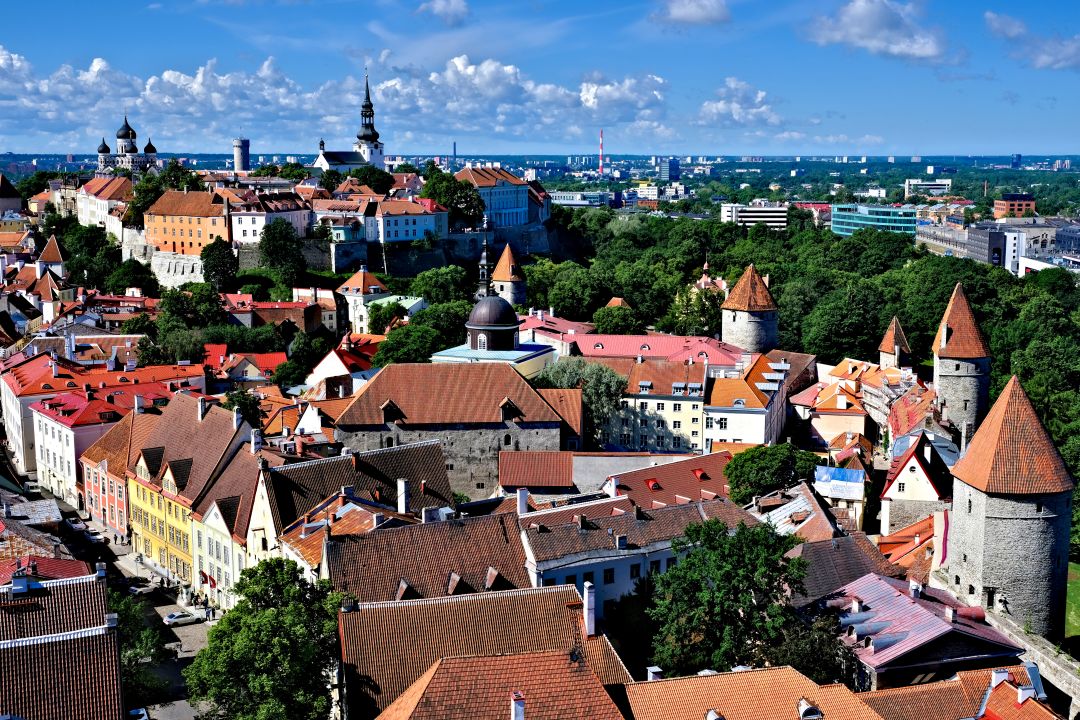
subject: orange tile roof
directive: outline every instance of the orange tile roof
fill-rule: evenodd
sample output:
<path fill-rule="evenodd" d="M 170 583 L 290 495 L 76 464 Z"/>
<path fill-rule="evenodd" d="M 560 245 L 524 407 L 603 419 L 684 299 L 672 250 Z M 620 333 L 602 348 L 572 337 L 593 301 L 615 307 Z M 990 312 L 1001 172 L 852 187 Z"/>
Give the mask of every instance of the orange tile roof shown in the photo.
<path fill-rule="evenodd" d="M 622 297 L 612 297 L 604 307 L 630 307 L 629 303 Z"/>
<path fill-rule="evenodd" d="M 683 394 L 687 402 L 704 402 L 704 386 L 706 381 L 708 366 L 704 363 L 689 363 L 679 360 L 667 360 L 655 358 L 643 358 L 642 362 L 635 362 L 629 366 L 626 394 L 631 395 L 642 394 L 640 382 L 650 383 L 648 391 L 649 395 L 670 396 L 674 394 L 674 384 L 681 384 L 687 386 L 691 383 L 698 384 L 697 395 Z M 684 387 L 684 393 L 688 392 L 688 387 Z"/>
<path fill-rule="evenodd" d="M 894 439 L 903 436 L 924 425 L 928 416 L 932 414 L 936 393 L 918 383 L 902 396 L 892 403 L 890 407 L 888 421 L 890 432 Z"/>
<path fill-rule="evenodd" d="M 725 720 L 796 719 L 800 717 L 800 701 L 804 700 L 821 711 L 827 720 L 881 720 L 880 716 L 848 689 L 839 685 L 820 686 L 791 667 L 777 667 L 631 683 L 626 686 L 627 699 L 635 720 L 702 720 L 711 709 Z"/>
<path fill-rule="evenodd" d="M 46 245 L 36 260 L 41 262 L 54 263 L 62 263 L 64 260 L 56 236 L 51 235 Z"/>
<path fill-rule="evenodd" d="M 873 709 L 885 720 L 958 720 L 976 717 L 985 697 L 992 678 L 992 669 L 959 671 L 954 678 L 925 684 L 858 693 L 857 697 Z M 997 687 L 1012 687 L 1009 694 L 1014 705 L 1016 698 L 1016 685 L 1029 685 L 1030 679 L 1024 666 L 1016 665 L 1007 668 L 1010 679 Z M 1005 714 L 1000 717 L 1004 719 L 1035 717 L 1024 715 Z M 1050 714 L 1037 716 L 1048 720 L 1057 716 Z"/>
<path fill-rule="evenodd" d="M 954 477 L 983 492 L 999 494 L 1034 494 L 1072 491 L 1074 483 L 1057 449 L 1038 417 L 1027 395 L 1014 374 L 973 437 L 965 453 L 952 469 Z"/>
<path fill-rule="evenodd" d="M 969 359 L 990 357 L 990 351 L 978 327 L 974 314 L 961 283 L 957 283 L 955 287 L 934 339 L 933 350 L 935 355 L 942 358 Z"/>
<path fill-rule="evenodd" d="M 778 308 L 765 281 L 757 271 L 753 264 L 750 264 L 730 292 L 722 305 L 723 309 L 729 310 L 755 312 L 774 311 Z"/>
<path fill-rule="evenodd" d="M 455 176 L 457 180 L 471 183 L 476 187 L 493 187 L 502 182 L 513 185 L 526 185 L 525 181 L 502 168 L 490 168 L 473 167 L 460 170 Z"/>
<path fill-rule="evenodd" d="M 80 455 L 81 459 L 92 464 L 96 464 L 104 460 L 107 464 L 108 472 L 116 477 L 123 478 L 127 467 L 134 461 L 144 442 L 156 426 L 161 415 L 135 412 L 126 415 Z"/>
<path fill-rule="evenodd" d="M 617 490 L 618 494 L 629 498 L 636 504 L 646 509 L 727 497 L 728 488 L 724 470 L 732 457 L 727 451 L 698 456 L 610 476 L 618 481 Z"/>
<path fill-rule="evenodd" d="M 933 515 L 928 516 L 896 531 L 889 535 L 881 536 L 878 541 L 879 550 L 890 560 L 894 562 L 899 562 L 914 550 L 933 540 L 934 531 L 934 522 Z M 918 543 L 914 542 L 916 537 L 920 539 Z"/>
<path fill-rule="evenodd" d="M 129 178 L 121 177 L 105 177 L 92 179 L 80 188 L 80 192 L 105 200 L 124 201 L 132 198 L 132 184 Z"/>
<path fill-rule="evenodd" d="M 622 715 L 596 676 L 580 655 L 573 655 L 567 650 L 548 651 L 507 655 L 444 658 L 436 663 L 379 716 L 381 720 L 475 720 L 504 717 L 509 714 L 511 698 L 516 692 L 524 705 L 528 720 L 557 720 L 567 718 L 589 718 L 595 720 L 622 720 Z"/>
<path fill-rule="evenodd" d="M 903 330 L 897 317 L 893 316 L 878 349 L 880 352 L 893 353 L 898 345 L 901 352 L 910 353 L 910 347 Z"/>
<path fill-rule="evenodd" d="M 202 365 L 173 365 L 149 366 L 128 371 L 120 370 L 110 371 L 103 367 L 87 367 L 60 357 L 56 361 L 55 376 L 50 364 L 53 360 L 48 354 L 42 353 L 8 368 L 2 377 L 16 395 L 23 396 L 43 394 L 54 394 L 60 391 L 81 389 L 84 384 L 90 384 L 96 388 L 128 387 L 143 383 L 178 381 L 192 381 L 203 377 Z"/>
<path fill-rule="evenodd" d="M 510 244 L 507 243 L 491 276 L 491 280 L 499 282 L 517 282 L 525 280 L 524 276 L 512 251 Z"/>
<path fill-rule="evenodd" d="M 193 191 L 189 192 L 168 190 L 147 210 L 146 215 L 155 216 L 210 217 L 218 217 L 224 215 L 224 206 L 213 192 Z"/>
<path fill-rule="evenodd" d="M 565 389 L 561 388 L 542 388 L 537 390 L 541 396 L 564 421 L 571 431 L 579 437 L 583 435 L 583 418 L 582 389 L 578 388 Z"/>
<path fill-rule="evenodd" d="M 337 288 L 337 292 L 344 295 L 358 295 L 367 294 L 369 288 L 373 287 L 378 288 L 378 292 L 387 293 L 387 287 L 372 273 L 365 268 L 362 268 Z"/>
<path fill-rule="evenodd" d="M 768 407 L 770 395 L 758 387 L 758 383 L 766 383 L 773 382 L 765 377 L 766 373 L 774 372 L 770 367 L 771 359 L 766 355 L 758 355 L 755 359 L 743 372 L 742 376 L 737 378 L 718 377 L 713 380 L 708 394 L 707 407 L 735 407 L 735 400 L 743 400 L 743 407 L 762 409 Z"/>
<path fill-rule="evenodd" d="M 533 488 L 573 488 L 573 453 L 569 451 L 501 451 L 499 455 L 499 485 L 504 488 L 528 487 Z"/>

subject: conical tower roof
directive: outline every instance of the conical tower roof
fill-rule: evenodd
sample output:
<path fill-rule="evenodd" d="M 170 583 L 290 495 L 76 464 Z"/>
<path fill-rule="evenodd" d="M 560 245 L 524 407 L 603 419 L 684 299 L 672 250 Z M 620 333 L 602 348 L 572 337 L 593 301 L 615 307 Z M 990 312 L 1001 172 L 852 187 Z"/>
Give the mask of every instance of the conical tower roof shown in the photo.
<path fill-rule="evenodd" d="M 513 253 L 509 242 L 505 247 L 495 268 L 491 277 L 493 281 L 502 282 L 513 282 L 524 281 L 524 276 Z"/>
<path fill-rule="evenodd" d="M 894 315 L 878 348 L 879 352 L 893 353 L 898 346 L 901 352 L 910 353 L 910 348 L 907 340 L 899 321 Z"/>
<path fill-rule="evenodd" d="M 729 310 L 753 312 L 774 311 L 778 309 L 766 283 L 752 263 L 747 268 L 730 292 L 721 308 Z"/>
<path fill-rule="evenodd" d="M 944 358 L 964 359 L 985 358 L 991 356 L 988 347 L 979 329 L 972 309 L 960 282 L 955 287 L 934 339 L 933 351 L 936 356 Z"/>
<path fill-rule="evenodd" d="M 1013 376 L 973 437 L 964 456 L 953 467 L 953 476 L 982 492 L 997 494 L 1038 494 L 1071 491 L 1075 485 L 1063 461 L 1016 376 Z"/>
<path fill-rule="evenodd" d="M 56 236 L 52 235 L 37 259 L 42 262 L 53 263 L 62 263 L 64 260 Z"/>

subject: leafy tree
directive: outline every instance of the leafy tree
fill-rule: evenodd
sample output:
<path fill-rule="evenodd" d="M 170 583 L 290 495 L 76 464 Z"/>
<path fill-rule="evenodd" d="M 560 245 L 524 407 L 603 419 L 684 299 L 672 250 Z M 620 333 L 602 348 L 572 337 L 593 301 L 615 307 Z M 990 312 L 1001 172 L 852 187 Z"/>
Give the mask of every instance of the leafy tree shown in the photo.
<path fill-rule="evenodd" d="M 145 311 L 135 317 L 125 321 L 121 326 L 121 332 L 125 334 L 142 334 L 148 336 L 153 340 L 157 335 L 157 325 L 151 317 Z"/>
<path fill-rule="evenodd" d="M 310 172 L 302 164 L 296 163 L 287 163 L 282 166 L 277 174 L 279 177 L 296 182 L 300 182 L 310 176 Z"/>
<path fill-rule="evenodd" d="M 861 358 L 873 356 L 884 330 L 881 294 L 872 280 L 852 279 L 820 300 L 803 322 L 803 351 L 817 355 L 822 362 L 838 362 L 845 357 Z"/>
<path fill-rule="evenodd" d="M 448 209 L 448 220 L 452 226 L 463 226 L 476 227 L 480 222 L 485 212 L 485 207 L 479 193 L 471 183 L 457 180 L 453 175 L 440 170 L 431 163 L 425 168 L 425 184 L 420 196 L 432 199 Z"/>
<path fill-rule="evenodd" d="M 189 290 L 171 289 L 163 292 L 159 302 L 159 324 L 164 327 L 175 323 L 188 328 L 203 328 L 226 322 L 226 315 L 221 297 L 207 283 L 196 283 L 191 286 Z"/>
<path fill-rule="evenodd" d="M 422 171 L 411 163 L 405 162 L 397 165 L 394 169 L 394 174 L 418 174 Z"/>
<path fill-rule="evenodd" d="M 409 288 L 409 294 L 422 297 L 430 304 L 448 303 L 469 298 L 468 289 L 468 279 L 465 269 L 457 265 L 449 265 L 420 272 L 412 281 Z"/>
<path fill-rule="evenodd" d="M 54 171 L 41 171 L 39 170 L 23 178 L 16 183 L 16 188 L 25 202 L 33 196 L 47 189 L 49 181 L 57 178 L 62 177 L 62 173 Z"/>
<path fill-rule="evenodd" d="M 245 388 L 239 388 L 227 392 L 221 406 L 227 410 L 239 409 L 242 417 L 249 425 L 255 428 L 262 428 L 262 419 L 259 398 Z"/>
<path fill-rule="evenodd" d="M 327 225 L 322 223 L 317 223 L 310 233 L 310 237 L 315 240 L 317 240 L 324 244 L 329 244 L 333 239 L 332 229 Z"/>
<path fill-rule="evenodd" d="M 639 334 L 645 332 L 645 326 L 636 316 L 633 310 L 626 306 L 617 306 L 613 307 L 601 307 L 594 312 L 592 320 L 598 334 L 630 335 Z"/>
<path fill-rule="evenodd" d="M 581 388 L 586 437 L 596 444 L 609 419 L 617 412 L 626 387 L 627 379 L 605 365 L 588 362 L 581 357 L 562 358 L 545 368 L 533 381 L 537 388 Z"/>
<path fill-rule="evenodd" d="M 731 500 L 740 505 L 748 503 L 756 496 L 788 487 L 809 478 L 818 462 L 817 456 L 810 452 L 799 450 L 793 445 L 787 443 L 770 446 L 760 446 L 748 449 L 734 456 L 725 469 L 725 474 L 729 482 Z"/>
<path fill-rule="evenodd" d="M 141 599 L 109 589 L 107 602 L 110 612 L 117 614 L 117 633 L 120 649 L 120 673 L 126 699 L 129 705 L 142 705 L 157 697 L 167 684 L 153 672 L 154 667 L 169 656 L 162 633 L 156 626 L 148 626 L 145 617 L 145 605 Z"/>
<path fill-rule="evenodd" d="M 239 269 L 239 260 L 228 242 L 224 241 L 220 236 L 216 236 L 213 241 L 203 248 L 200 255 L 203 266 L 203 276 L 205 281 L 218 292 L 226 292 L 234 286 L 237 273 Z"/>
<path fill-rule="evenodd" d="M 283 388 L 293 387 L 304 383 L 307 377 L 315 367 L 331 351 L 331 343 L 324 337 L 318 334 L 299 332 L 291 343 L 291 353 L 288 361 L 279 365 L 274 372 L 274 383 Z"/>
<path fill-rule="evenodd" d="M 605 609 L 605 620 L 606 634 L 620 657 L 635 679 L 641 680 L 645 679 L 645 668 L 652 664 L 653 646 L 658 627 L 648 613 L 655 591 L 655 574 L 649 573 L 639 578 L 635 583 L 633 591 L 624 595 Z"/>
<path fill-rule="evenodd" d="M 342 596 L 332 591 L 328 581 L 310 582 L 294 561 L 274 558 L 244 570 L 233 589 L 240 599 L 236 606 L 209 630 L 207 647 L 200 651 L 183 674 L 192 700 L 209 703 L 210 709 L 203 717 L 219 720 L 264 720 L 268 718 L 290 718 L 298 720 L 323 720 L 331 710 L 330 688 L 337 644 L 337 612 Z"/>
<path fill-rule="evenodd" d="M 369 187 L 377 193 L 381 195 L 387 194 L 393 186 L 395 181 L 393 175 L 385 171 L 370 165 L 365 165 L 363 167 L 351 170 L 347 175 L 359 180 L 361 184 Z"/>
<path fill-rule="evenodd" d="M 262 265 L 274 271 L 280 279 L 283 285 L 290 288 L 299 284 L 306 271 L 306 261 L 302 252 L 303 244 L 294 227 L 283 218 L 277 218 L 264 226 L 259 242 L 260 258 Z"/>
<path fill-rule="evenodd" d="M 806 563 L 800 558 L 788 558 L 784 554 L 800 541 L 795 537 L 777 535 L 768 524 L 740 525 L 732 531 L 718 519 L 687 526 L 684 536 L 673 541 L 672 549 L 680 559 L 676 566 L 655 578 L 654 601 L 647 614 L 660 626 L 654 642 L 654 661 L 673 675 L 688 675 L 704 669 L 726 671 L 740 664 L 759 664 L 771 647 L 782 640 L 785 625 L 792 621 L 792 611 L 787 602 L 788 589 L 801 589 Z"/>
<path fill-rule="evenodd" d="M 430 327 L 438 333 L 438 344 L 440 349 L 455 346 L 464 342 L 465 334 L 464 326 L 473 308 L 472 303 L 464 300 L 434 304 L 420 311 L 410 319 L 410 323 Z"/>
<path fill-rule="evenodd" d="M 771 666 L 789 665 L 819 684 L 843 683 L 851 685 L 855 680 L 852 671 L 857 666 L 853 653 L 838 640 L 840 634 L 837 619 L 833 616 L 823 616 L 815 620 L 808 626 L 798 621 L 789 621 L 784 628 L 780 641 L 764 649 L 763 653 Z"/>
<path fill-rule="evenodd" d="M 105 283 L 105 288 L 110 294 L 123 295 L 127 288 L 140 288 L 145 296 L 156 297 L 159 292 L 159 284 L 156 277 L 148 265 L 144 264 L 133 258 L 129 258 L 121 263 L 108 277 Z"/>
<path fill-rule="evenodd" d="M 71 282 L 91 288 L 105 288 L 111 270 L 121 264 L 121 252 L 119 247 L 105 232 L 103 228 L 75 224 L 67 227 L 57 238 L 66 257 L 65 266 Z"/>
<path fill-rule="evenodd" d="M 393 329 L 379 345 L 373 360 L 374 366 L 383 367 L 392 363 L 418 363 L 429 362 L 431 355 L 441 349 L 438 334 L 433 328 L 422 325 L 410 324 Z"/>
<path fill-rule="evenodd" d="M 399 318 L 403 319 L 407 316 L 407 312 L 404 306 L 396 302 L 389 303 L 376 303 L 368 306 L 369 313 L 368 318 L 368 330 L 373 333 L 378 334 L 384 333 L 386 329 L 392 323 L 395 318 Z"/>
<path fill-rule="evenodd" d="M 339 171 L 331 169 L 323 172 L 319 179 L 319 186 L 331 193 L 343 182 L 345 176 Z"/>

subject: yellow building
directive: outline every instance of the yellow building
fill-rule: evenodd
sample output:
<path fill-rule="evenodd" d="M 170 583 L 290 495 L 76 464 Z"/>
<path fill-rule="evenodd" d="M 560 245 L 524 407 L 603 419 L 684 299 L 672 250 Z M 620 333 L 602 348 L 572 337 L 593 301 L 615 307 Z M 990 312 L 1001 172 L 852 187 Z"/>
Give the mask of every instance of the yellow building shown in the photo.
<path fill-rule="evenodd" d="M 168 576 L 187 584 L 191 583 L 193 561 L 191 545 L 191 512 L 184 499 L 180 497 L 175 469 L 167 465 L 157 481 L 151 473 L 150 460 L 141 452 L 135 466 L 135 472 L 129 475 L 128 491 L 131 504 L 131 517 L 133 525 L 133 546 L 147 560 L 167 571 Z M 183 469 L 177 468 L 176 473 L 182 473 Z"/>
<path fill-rule="evenodd" d="M 615 359 L 596 361 L 606 364 L 628 378 L 627 387 L 624 393 L 620 412 L 612 416 L 607 429 L 607 444 L 630 450 L 657 452 L 674 452 L 695 453 L 707 449 L 704 443 L 704 394 L 707 366 L 702 363 L 653 359 Z"/>

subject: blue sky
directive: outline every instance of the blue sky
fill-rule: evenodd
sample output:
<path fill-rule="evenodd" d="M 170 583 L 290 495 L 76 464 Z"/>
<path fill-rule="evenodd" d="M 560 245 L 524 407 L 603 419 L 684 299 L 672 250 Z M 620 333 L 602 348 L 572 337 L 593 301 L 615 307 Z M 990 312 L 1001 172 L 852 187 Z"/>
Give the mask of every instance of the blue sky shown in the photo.
<path fill-rule="evenodd" d="M 252 153 L 314 153 L 322 136 L 330 149 L 348 148 L 358 127 L 365 66 L 369 69 L 376 105 L 376 123 L 391 154 L 446 153 L 455 139 L 461 154 L 595 152 L 597 132 L 603 126 L 607 153 L 782 154 L 1076 154 L 1077 79 L 1080 68 L 1080 16 L 1071 0 L 1013 3 L 965 0 L 828 0 L 800 1 L 727 0 L 571 1 L 553 0 L 214 0 L 65 2 L 48 15 L 24 3 L 5 8 L 7 30 L 0 34 L 0 152 L 93 152 L 103 133 L 111 146 L 126 107 L 139 136 L 167 152 L 228 152 L 237 133 L 252 138 Z"/>

